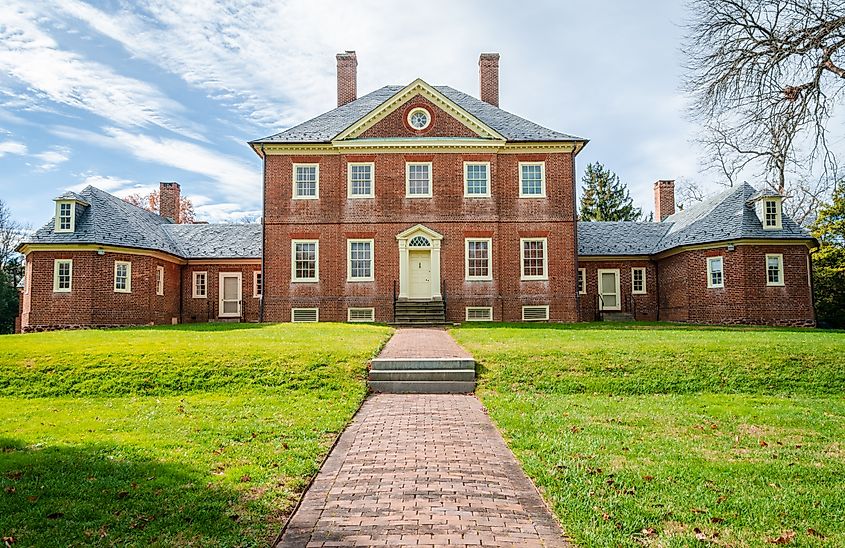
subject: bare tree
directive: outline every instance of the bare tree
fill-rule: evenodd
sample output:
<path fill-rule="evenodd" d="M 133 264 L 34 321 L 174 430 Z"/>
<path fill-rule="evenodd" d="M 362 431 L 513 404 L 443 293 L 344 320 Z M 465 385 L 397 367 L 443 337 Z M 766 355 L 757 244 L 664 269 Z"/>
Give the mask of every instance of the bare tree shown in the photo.
<path fill-rule="evenodd" d="M 793 198 L 786 205 L 793 213 L 816 201 L 813 196 L 828 194 L 837 175 L 835 154 L 829 146 L 827 124 L 835 107 L 845 99 L 845 0 L 690 0 L 691 13 L 685 50 L 688 60 L 685 88 L 693 95 L 691 115 L 705 127 L 701 141 L 705 144 L 707 167 L 722 172 L 731 186 L 749 168 L 757 171 L 772 189 Z M 822 176 L 812 176 L 815 168 L 820 168 Z"/>
<path fill-rule="evenodd" d="M 10 210 L 3 200 L 0 200 L 0 270 L 5 270 L 16 255 L 16 248 L 29 228 L 13 219 Z"/>
<path fill-rule="evenodd" d="M 706 197 L 706 193 L 696 181 L 686 178 L 680 178 L 677 183 L 676 188 L 677 207 L 682 210 L 687 207 L 695 203 L 703 201 Z"/>
<path fill-rule="evenodd" d="M 127 195 L 123 200 L 128 203 L 157 214 L 160 212 L 160 193 L 157 189 L 146 195 L 136 194 Z M 196 222 L 194 207 L 190 199 L 181 196 L 180 201 L 180 219 L 182 223 L 190 224 Z"/>

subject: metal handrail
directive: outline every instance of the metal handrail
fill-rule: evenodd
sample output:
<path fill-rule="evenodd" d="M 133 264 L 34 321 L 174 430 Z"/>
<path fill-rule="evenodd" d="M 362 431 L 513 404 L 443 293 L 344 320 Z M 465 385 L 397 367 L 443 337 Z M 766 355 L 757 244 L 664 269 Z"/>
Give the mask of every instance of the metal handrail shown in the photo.
<path fill-rule="evenodd" d="M 597 308 L 596 319 L 599 319 L 604 308 L 604 302 L 603 298 L 601 294 L 598 294 L 597 297 L 598 298 L 597 303 Z"/>
<path fill-rule="evenodd" d="M 392 288 L 392 301 L 393 311 L 392 309 L 393 317 L 393 323 L 397 322 L 396 321 L 397 295 L 397 281 L 393 279 Z"/>
<path fill-rule="evenodd" d="M 444 314 L 444 318 L 448 317 L 446 313 L 447 309 L 447 294 L 445 280 L 441 280 L 441 297 L 443 304 Z"/>

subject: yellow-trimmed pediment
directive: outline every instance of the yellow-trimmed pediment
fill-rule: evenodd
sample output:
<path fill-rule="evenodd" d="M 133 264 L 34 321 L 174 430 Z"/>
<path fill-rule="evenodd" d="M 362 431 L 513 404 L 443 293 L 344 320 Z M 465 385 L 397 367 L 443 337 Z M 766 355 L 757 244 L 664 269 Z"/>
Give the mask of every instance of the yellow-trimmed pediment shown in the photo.
<path fill-rule="evenodd" d="M 365 116 L 356 122 L 333 139 L 333 143 L 357 138 L 380 121 L 418 95 L 427 99 L 483 139 L 506 141 L 504 137 L 430 85 L 421 79 L 416 79 L 411 83 Z"/>

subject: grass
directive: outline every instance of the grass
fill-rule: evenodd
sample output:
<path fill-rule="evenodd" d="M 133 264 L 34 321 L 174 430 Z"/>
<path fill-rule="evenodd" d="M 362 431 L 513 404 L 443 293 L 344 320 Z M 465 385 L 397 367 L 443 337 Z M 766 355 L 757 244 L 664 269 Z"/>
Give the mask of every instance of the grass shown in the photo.
<path fill-rule="evenodd" d="M 479 395 L 529 476 L 535 481 L 573 539 L 582 546 L 770 546 L 777 543 L 798 546 L 845 546 L 845 405 L 845 333 L 807 330 L 589 324 L 585 325 L 522 325 L 466 326 L 451 332 L 481 363 Z"/>
<path fill-rule="evenodd" d="M 332 443 L 366 395 L 365 365 L 391 332 L 386 327 L 336 324 L 265 326 L 205 324 L 162 328 L 64 332 L 0 337 L 0 534 L 22 546 L 123 545 L 265 546 L 273 538 Z"/>

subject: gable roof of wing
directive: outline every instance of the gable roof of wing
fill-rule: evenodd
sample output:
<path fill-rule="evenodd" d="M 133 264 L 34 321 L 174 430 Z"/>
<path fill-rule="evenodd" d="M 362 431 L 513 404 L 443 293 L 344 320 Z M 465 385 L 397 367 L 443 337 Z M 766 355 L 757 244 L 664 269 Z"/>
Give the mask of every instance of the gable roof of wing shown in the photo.
<path fill-rule="evenodd" d="M 449 101 L 493 133 L 508 141 L 523 142 L 541 141 L 584 142 L 588 140 L 549 129 L 447 86 L 431 86 L 420 80 L 416 80 L 407 86 L 385 86 L 351 102 L 331 110 L 316 117 L 284 131 L 264 138 L 251 141 L 250 145 L 294 143 L 303 144 L 329 143 L 391 102 L 395 95 L 400 95 L 417 85 L 421 84 Z"/>
<path fill-rule="evenodd" d="M 745 183 L 719 193 L 676 213 L 657 223 L 639 222 L 578 222 L 579 255 L 589 256 L 638 255 L 651 255 L 683 246 L 724 242 L 743 239 L 766 240 L 794 240 L 813 241 L 812 235 L 786 215 L 782 215 L 782 230 L 764 230 L 761 223 L 749 201 L 752 196 L 759 195 L 758 191 Z"/>

